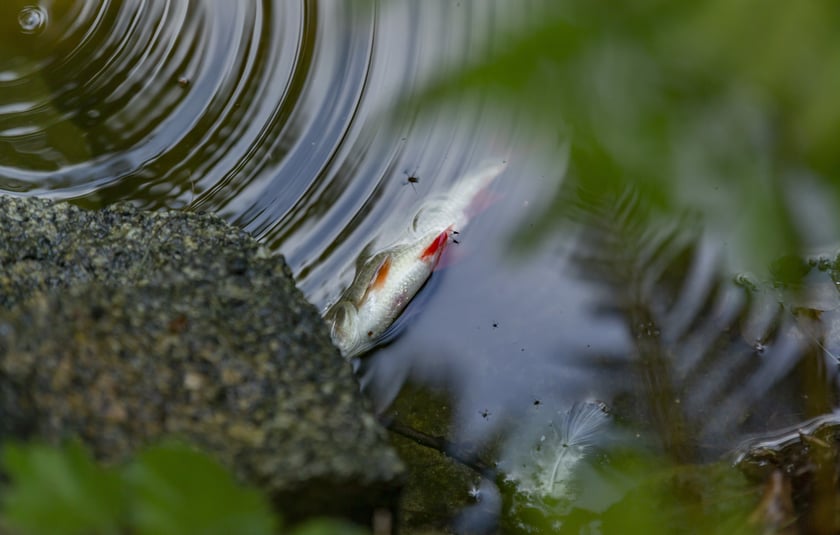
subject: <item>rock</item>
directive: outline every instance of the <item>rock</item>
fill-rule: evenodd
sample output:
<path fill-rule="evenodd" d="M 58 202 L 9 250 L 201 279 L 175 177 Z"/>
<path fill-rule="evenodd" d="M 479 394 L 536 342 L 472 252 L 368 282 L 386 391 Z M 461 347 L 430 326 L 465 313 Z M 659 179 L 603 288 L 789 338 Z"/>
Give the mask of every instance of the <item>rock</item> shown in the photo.
<path fill-rule="evenodd" d="M 408 474 L 400 503 L 397 532 L 409 534 L 420 533 L 482 533 L 491 531 L 478 529 L 479 523 L 472 521 L 474 517 L 497 519 L 499 510 L 484 511 L 476 492 L 482 485 L 482 474 L 467 467 L 450 454 L 455 453 L 455 444 L 449 443 L 447 453 L 425 446 L 397 431 L 392 438 L 394 446 L 406 462 Z M 409 383 L 400 393 L 389 410 L 394 420 L 391 425 L 395 429 L 394 423 L 434 438 L 454 436 L 454 427 L 452 411 L 453 400 L 443 392 Z M 479 452 L 470 451 L 468 456 L 478 460 Z"/>
<path fill-rule="evenodd" d="M 264 489 L 291 520 L 312 514 L 341 514 L 366 522 L 374 507 L 392 507 L 403 468 L 380 427 L 368 411 L 349 367 L 330 342 L 327 330 L 316 309 L 304 300 L 281 257 L 269 255 L 253 238 L 214 217 L 178 212 L 142 212 L 125 205 L 89 213 L 69 205 L 33 199 L 0 198 L 0 301 L 7 310 L 0 321 L 0 433 L 5 437 L 36 437 L 54 442 L 77 436 L 104 462 L 121 462 L 141 447 L 164 437 L 179 436 L 215 454 L 241 478 Z"/>
<path fill-rule="evenodd" d="M 7 308 L 37 293 L 92 282 L 123 286 L 165 284 L 189 280 L 221 280 L 247 271 L 250 262 L 269 258 L 270 254 L 245 232 L 230 226 L 214 216 L 172 211 L 144 212 L 126 204 L 95 211 L 84 211 L 70 204 L 32 198 L 0 197 L 0 307 Z M 291 273 L 280 256 L 270 258 L 281 267 L 287 280 L 281 284 L 287 293 L 295 293 L 289 303 L 305 303 L 296 291 L 292 292 Z"/>

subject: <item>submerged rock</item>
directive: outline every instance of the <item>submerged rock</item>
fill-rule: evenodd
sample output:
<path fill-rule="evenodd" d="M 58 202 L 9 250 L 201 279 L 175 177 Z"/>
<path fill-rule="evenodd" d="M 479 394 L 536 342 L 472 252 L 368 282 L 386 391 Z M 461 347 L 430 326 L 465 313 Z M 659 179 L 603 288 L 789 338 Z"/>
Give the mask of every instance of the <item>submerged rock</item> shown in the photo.
<path fill-rule="evenodd" d="M 120 462 L 144 445 L 164 437 L 177 436 L 217 455 L 241 478 L 266 490 L 289 518 L 328 513 L 346 514 L 364 521 L 374 507 L 391 506 L 402 466 L 373 417 L 368 412 L 348 365 L 331 344 L 327 330 L 316 309 L 303 299 L 281 257 L 268 255 L 253 238 L 214 217 L 178 212 L 142 212 L 126 205 L 89 213 L 69 205 L 33 199 L 0 199 L 0 302 L 6 310 L 0 320 L 0 432 L 3 437 L 36 437 L 54 442 L 77 436 L 103 461 Z"/>

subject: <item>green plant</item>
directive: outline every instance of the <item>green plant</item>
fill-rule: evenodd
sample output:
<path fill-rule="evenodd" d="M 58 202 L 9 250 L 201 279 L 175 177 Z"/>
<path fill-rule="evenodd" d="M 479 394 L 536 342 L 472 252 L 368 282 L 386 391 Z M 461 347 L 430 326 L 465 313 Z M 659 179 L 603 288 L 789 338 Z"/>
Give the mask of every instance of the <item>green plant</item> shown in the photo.
<path fill-rule="evenodd" d="M 103 535 L 130 533 L 139 535 L 248 533 L 256 535 L 280 533 L 280 519 L 271 509 L 265 496 L 236 482 L 231 474 L 209 456 L 181 443 L 164 443 L 144 450 L 124 466 L 106 468 L 99 466 L 79 443 L 73 443 L 61 448 L 38 444 L 5 444 L 2 456 L 3 471 L 9 476 L 9 484 L 3 489 L 0 527 L 22 535 Z M 283 532 L 296 535 L 364 534 L 364 530 L 341 521 L 329 519 L 316 519 Z"/>

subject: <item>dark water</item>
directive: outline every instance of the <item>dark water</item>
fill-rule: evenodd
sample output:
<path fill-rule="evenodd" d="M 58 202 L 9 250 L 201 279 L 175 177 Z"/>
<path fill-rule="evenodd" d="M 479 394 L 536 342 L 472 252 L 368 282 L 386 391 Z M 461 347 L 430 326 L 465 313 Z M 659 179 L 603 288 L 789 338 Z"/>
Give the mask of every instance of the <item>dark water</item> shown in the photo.
<path fill-rule="evenodd" d="M 582 194 L 548 239 L 526 245 L 529 231 L 566 182 L 565 140 L 553 130 L 529 123 L 517 109 L 500 109 L 476 95 L 465 95 L 441 107 L 425 108 L 413 100 L 427 82 L 484 57 L 507 30 L 528 24 L 533 5 L 499 1 L 421 2 L 260 1 L 254 2 L 155 0 L 133 2 L 44 0 L 36 4 L 5 0 L 0 13 L 0 191 L 67 199 L 92 208 L 123 200 L 147 207 L 211 211 L 250 231 L 288 260 L 305 295 L 323 309 L 352 281 L 356 257 L 365 246 L 383 247 L 404 232 L 421 203 L 485 160 L 508 160 L 509 167 L 493 186 L 494 203 L 476 217 L 448 253 L 450 258 L 403 317 L 401 335 L 360 363 L 362 385 L 383 413 L 407 382 L 446 391 L 451 403 L 451 441 L 495 445 L 502 468 L 544 437 L 546 424 L 559 429 L 575 403 L 601 400 L 615 416 L 619 443 L 685 462 L 707 461 L 735 446 L 745 435 L 789 424 L 831 406 L 828 397 L 802 402 L 803 381 L 817 381 L 820 393 L 834 380 L 829 367 L 840 346 L 808 354 L 811 342 L 833 338 L 802 327 L 802 319 L 787 315 L 774 291 L 745 291 L 723 270 L 722 245 L 692 226 L 638 216 L 644 204 L 626 191 L 591 202 Z M 601 510 L 625 491 L 612 489 L 603 499 L 588 497 L 582 507 Z M 829 312 L 836 304 L 810 307 Z"/>

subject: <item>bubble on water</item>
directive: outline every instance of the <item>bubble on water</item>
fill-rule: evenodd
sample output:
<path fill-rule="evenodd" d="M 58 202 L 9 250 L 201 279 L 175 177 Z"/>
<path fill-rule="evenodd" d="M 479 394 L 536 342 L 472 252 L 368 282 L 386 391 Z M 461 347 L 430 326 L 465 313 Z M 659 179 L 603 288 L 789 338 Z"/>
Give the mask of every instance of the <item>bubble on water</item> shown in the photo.
<path fill-rule="evenodd" d="M 48 17 L 45 9 L 40 6 L 29 5 L 22 8 L 18 15 L 18 22 L 22 33 L 27 34 L 36 34 L 42 32 L 46 25 Z"/>

